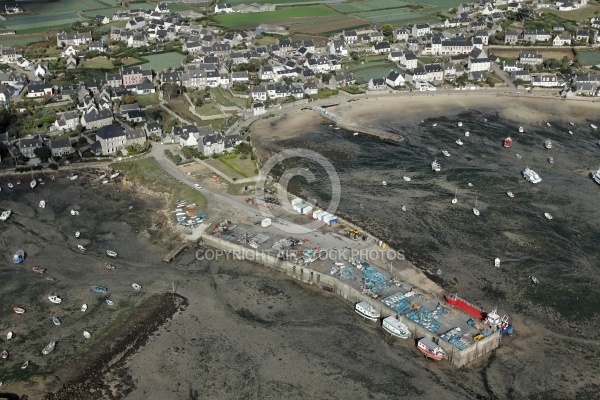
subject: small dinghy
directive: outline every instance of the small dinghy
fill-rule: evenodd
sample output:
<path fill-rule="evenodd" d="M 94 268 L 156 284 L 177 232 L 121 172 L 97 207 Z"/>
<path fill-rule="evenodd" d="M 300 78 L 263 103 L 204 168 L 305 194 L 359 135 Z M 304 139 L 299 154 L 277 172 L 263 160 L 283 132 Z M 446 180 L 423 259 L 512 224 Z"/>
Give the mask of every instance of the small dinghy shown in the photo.
<path fill-rule="evenodd" d="M 86 311 L 88 307 L 87 304 L 83 304 L 80 309 L 81 309 L 82 312 L 85 312 Z"/>
<path fill-rule="evenodd" d="M 354 132 L 353 134 L 354 136 L 358 136 L 359 134 L 359 132 Z"/>
<path fill-rule="evenodd" d="M 39 266 L 34 266 L 32 267 L 32 271 L 33 271 L 37 273 L 43 274 L 46 270 L 46 269 Z"/>
<path fill-rule="evenodd" d="M 114 305 L 115 304 L 112 300 L 108 299 L 106 299 L 106 304 L 110 306 Z"/>
<path fill-rule="evenodd" d="M 569 130 L 570 131 L 568 131 L 570 135 L 573 135 L 573 132 Z"/>
<path fill-rule="evenodd" d="M 447 150 L 443 150 L 442 153 L 444 156 L 449 157 L 450 155 L 450 154 Z"/>
<path fill-rule="evenodd" d="M 16 306 L 15 307 L 14 305 L 13 310 L 16 314 L 23 314 L 27 311 L 24 308 Z"/>
<path fill-rule="evenodd" d="M 385 186 L 387 186 L 387 182 L 386 181 L 382 181 L 382 185 Z"/>
<path fill-rule="evenodd" d="M 56 343 L 55 341 L 51 341 L 48 345 L 46 345 L 42 351 L 42 354 L 46 355 L 53 351 L 55 347 Z"/>
<path fill-rule="evenodd" d="M 468 131 L 465 132 L 465 137 L 469 137 L 470 136 L 470 132 Z"/>
<path fill-rule="evenodd" d="M 433 123 L 433 125 L 431 126 L 436 127 L 437 125 L 437 123 Z"/>
<path fill-rule="evenodd" d="M 132 285 L 133 289 L 137 290 L 141 290 L 141 286 L 138 284 L 137 283 L 133 283 Z"/>
<path fill-rule="evenodd" d="M 548 161 L 550 164 L 554 164 L 554 160 L 553 157 L 548 157 Z"/>
<path fill-rule="evenodd" d="M 53 323 L 57 326 L 61 325 L 61 321 L 58 316 L 53 316 L 52 321 L 53 319 Z"/>
<path fill-rule="evenodd" d="M 463 142 L 459 139 L 457 139 L 455 143 L 460 146 L 464 145 L 463 144 Z"/>
<path fill-rule="evenodd" d="M 105 293 L 107 292 L 107 288 L 102 286 L 98 286 L 94 285 L 95 286 L 90 286 L 91 290 L 96 293 Z"/>
<path fill-rule="evenodd" d="M 530 277 L 531 281 L 535 284 L 539 284 L 539 281 L 537 277 L 533 275 L 530 275 Z"/>
<path fill-rule="evenodd" d="M 501 260 L 498 258 L 497 257 L 494 261 L 494 266 L 496 267 L 500 267 Z"/>
<path fill-rule="evenodd" d="M 552 220 L 553 218 L 553 216 L 552 215 L 548 213 L 544 213 L 544 215 L 548 220 Z"/>
<path fill-rule="evenodd" d="M 105 263 L 105 268 L 107 268 L 109 270 L 115 270 L 116 268 L 117 267 L 113 264 Z"/>
<path fill-rule="evenodd" d="M 401 205 L 401 211 L 406 212 L 407 210 L 406 206 L 405 205 Z"/>
<path fill-rule="evenodd" d="M 457 125 L 458 127 L 462 127 L 463 126 L 462 122 L 458 122 Z"/>
<path fill-rule="evenodd" d="M 514 194 L 510 191 L 509 192 L 508 190 L 507 195 L 509 198 L 514 198 Z"/>
<path fill-rule="evenodd" d="M 9 355 L 9 353 L 5 348 L 0 354 L 1 358 L 3 359 L 7 359 Z"/>
<path fill-rule="evenodd" d="M 53 295 L 52 296 L 48 296 L 48 300 L 52 302 L 53 303 L 57 304 L 61 304 L 62 303 L 62 299 L 60 297 Z"/>
<path fill-rule="evenodd" d="M 80 231 L 76 231 L 75 236 L 77 238 L 79 238 L 81 234 L 81 232 Z"/>
<path fill-rule="evenodd" d="M 87 331 L 83 331 L 83 335 L 86 339 L 90 339 L 91 338 L 91 334 Z"/>
<path fill-rule="evenodd" d="M 411 180 L 411 178 L 407 176 L 403 176 L 403 179 L 408 182 L 412 181 Z"/>
<path fill-rule="evenodd" d="M 111 257 L 117 257 L 117 253 L 116 252 L 111 250 L 107 250 L 107 255 Z"/>
<path fill-rule="evenodd" d="M 29 362 L 28 360 L 26 361 L 21 365 L 21 369 L 25 369 L 29 366 Z"/>
<path fill-rule="evenodd" d="M 72 209 L 70 212 L 72 216 L 80 215 L 79 214 L 79 212 L 75 210 Z"/>
<path fill-rule="evenodd" d="M 41 209 L 45 208 L 46 204 L 47 203 L 43 200 L 42 199 L 39 203 L 39 208 L 43 208 Z"/>
<path fill-rule="evenodd" d="M 11 340 L 13 337 L 13 332 L 11 331 L 9 331 L 6 336 L 7 341 L 8 340 Z"/>
<path fill-rule="evenodd" d="M 86 249 L 85 247 L 81 245 L 77 245 L 78 249 L 83 252 L 87 251 L 86 250 Z"/>
<path fill-rule="evenodd" d="M 13 188 L 15 186 L 13 184 L 9 182 L 8 185 L 9 188 Z"/>
<path fill-rule="evenodd" d="M 597 129 L 597 126 L 593 124 L 590 124 L 591 128 L 596 129 Z"/>

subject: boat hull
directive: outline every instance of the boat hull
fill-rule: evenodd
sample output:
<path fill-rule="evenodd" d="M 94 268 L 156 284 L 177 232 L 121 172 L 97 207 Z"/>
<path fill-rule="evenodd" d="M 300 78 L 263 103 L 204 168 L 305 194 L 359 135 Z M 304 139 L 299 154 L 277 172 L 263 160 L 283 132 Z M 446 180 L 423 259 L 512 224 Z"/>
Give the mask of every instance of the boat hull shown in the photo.
<path fill-rule="evenodd" d="M 479 320 L 483 320 L 485 312 L 478 307 L 455 295 L 446 295 L 445 298 L 448 303 L 453 306 Z"/>
<path fill-rule="evenodd" d="M 402 339 L 406 339 L 410 337 L 410 332 L 404 324 L 392 317 L 388 317 L 383 321 L 382 326 L 383 330 L 387 332 L 394 337 Z"/>
<path fill-rule="evenodd" d="M 425 356 L 431 359 L 438 361 L 440 361 L 444 359 L 444 357 L 443 355 L 435 354 L 428 350 L 420 347 L 417 347 Z"/>

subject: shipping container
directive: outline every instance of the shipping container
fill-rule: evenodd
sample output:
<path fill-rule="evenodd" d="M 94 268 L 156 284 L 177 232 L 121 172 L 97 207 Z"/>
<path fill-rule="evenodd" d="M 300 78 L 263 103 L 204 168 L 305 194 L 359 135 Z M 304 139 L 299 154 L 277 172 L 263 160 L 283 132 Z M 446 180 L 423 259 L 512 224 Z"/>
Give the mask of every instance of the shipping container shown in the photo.
<path fill-rule="evenodd" d="M 325 212 L 321 210 L 314 210 L 312 214 L 313 219 L 319 219 L 319 215 Z"/>
<path fill-rule="evenodd" d="M 325 219 L 329 217 L 332 217 L 332 215 L 326 212 L 324 213 L 319 216 L 319 220 L 323 222 L 325 222 Z"/>
<path fill-rule="evenodd" d="M 310 214 L 312 212 L 313 208 L 313 207 L 308 205 L 306 206 L 302 209 L 302 214 Z"/>
<path fill-rule="evenodd" d="M 270 226 L 272 222 L 270 218 L 266 218 L 261 221 L 261 225 L 262 227 L 266 227 Z"/>
<path fill-rule="evenodd" d="M 302 203 L 302 199 L 298 198 L 295 198 L 291 200 L 291 204 L 293 205 L 300 204 Z"/>
<path fill-rule="evenodd" d="M 301 213 L 303 208 L 305 207 L 305 205 L 301 203 L 298 203 L 293 205 L 293 210 L 299 213 Z"/>
<path fill-rule="evenodd" d="M 328 221 L 328 224 L 333 227 L 337 225 L 338 219 L 339 218 L 335 217 L 334 218 Z"/>

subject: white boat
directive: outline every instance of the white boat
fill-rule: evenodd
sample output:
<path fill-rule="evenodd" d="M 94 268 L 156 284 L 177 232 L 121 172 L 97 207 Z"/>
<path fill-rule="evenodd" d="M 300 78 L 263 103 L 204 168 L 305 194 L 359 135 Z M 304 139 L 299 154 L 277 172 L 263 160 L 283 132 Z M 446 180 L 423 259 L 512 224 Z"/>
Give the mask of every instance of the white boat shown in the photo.
<path fill-rule="evenodd" d="M 76 231 L 75 236 L 77 238 L 79 238 L 81 234 L 80 231 Z"/>
<path fill-rule="evenodd" d="M 355 312 L 362 316 L 363 317 L 372 321 L 377 321 L 380 317 L 380 313 L 372 306 L 368 303 L 363 301 L 356 304 L 355 308 Z"/>
<path fill-rule="evenodd" d="M 465 132 L 465 137 L 469 137 L 470 136 L 470 132 L 468 131 Z"/>
<path fill-rule="evenodd" d="M 576 125 L 572 122 L 568 122 L 573 126 L 574 126 Z"/>
<path fill-rule="evenodd" d="M 407 210 L 406 206 L 405 205 L 401 205 L 401 211 L 406 212 Z"/>
<path fill-rule="evenodd" d="M 463 142 L 459 139 L 457 139 L 455 143 L 459 145 L 460 146 L 464 145 L 463 144 Z"/>
<path fill-rule="evenodd" d="M 354 132 L 353 134 L 354 136 L 358 136 L 359 134 L 359 132 Z"/>
<path fill-rule="evenodd" d="M 13 332 L 11 331 L 9 331 L 6 336 L 6 339 L 9 340 L 13 338 Z"/>
<path fill-rule="evenodd" d="M 40 200 L 39 204 L 39 208 L 43 208 L 41 209 L 45 208 L 46 204 L 47 203 L 43 200 Z"/>
<path fill-rule="evenodd" d="M 91 338 L 91 334 L 87 331 L 83 331 L 83 335 L 86 339 L 90 339 Z"/>
<path fill-rule="evenodd" d="M 510 198 L 514 198 L 514 194 L 510 191 L 507 191 L 507 196 Z"/>
<path fill-rule="evenodd" d="M 82 312 L 85 312 L 86 311 L 88 307 L 87 304 L 83 304 L 80 309 L 81 309 Z"/>
<path fill-rule="evenodd" d="M 462 127 L 463 126 L 462 122 L 458 122 L 457 125 L 458 127 Z"/>
<path fill-rule="evenodd" d="M 70 212 L 72 216 L 74 216 L 79 215 L 79 211 L 73 210 L 73 208 Z"/>
<path fill-rule="evenodd" d="M 554 164 L 554 160 L 553 157 L 548 157 L 548 161 L 550 164 Z"/>
<path fill-rule="evenodd" d="M 542 181 L 542 178 L 534 171 L 528 167 L 526 167 L 526 168 L 522 173 L 525 179 L 529 182 L 533 184 L 536 184 Z"/>
<path fill-rule="evenodd" d="M 546 122 L 546 125 L 549 127 L 552 125 L 548 122 Z"/>
<path fill-rule="evenodd" d="M 103 175 L 99 176 L 100 177 L 97 179 L 102 180 L 105 178 L 106 178 L 106 174 L 101 174 Z"/>
<path fill-rule="evenodd" d="M 406 324 L 397 319 L 392 316 L 388 316 L 383 320 L 382 324 L 382 328 L 393 336 L 403 339 L 410 337 L 410 332 Z"/>
<path fill-rule="evenodd" d="M 107 250 L 107 255 L 111 257 L 117 257 L 117 253 L 116 252 L 111 250 Z"/>
<path fill-rule="evenodd" d="M 79 177 L 77 176 L 79 175 L 71 173 L 68 175 L 68 179 L 73 181 L 74 180 L 75 180 Z"/>
<path fill-rule="evenodd" d="M 5 221 L 9 218 L 12 213 L 12 211 L 8 210 L 7 211 L 3 211 L 0 215 L 0 221 Z"/>
<path fill-rule="evenodd" d="M 495 258 L 494 262 L 494 266 L 496 267 L 500 267 L 501 260 L 499 258 Z"/>
<path fill-rule="evenodd" d="M 86 250 L 86 249 L 85 247 L 81 245 L 77 245 L 78 249 L 83 252 L 87 251 Z"/>
<path fill-rule="evenodd" d="M 115 173 L 110 176 L 110 179 L 113 179 L 119 176 L 120 175 L 120 171 L 119 171 Z"/>
<path fill-rule="evenodd" d="M 548 219 L 550 220 L 554 218 L 553 217 L 552 215 L 548 213 L 544 213 L 544 216 Z"/>
<path fill-rule="evenodd" d="M 42 351 L 42 354 L 46 355 L 53 351 L 55 347 L 56 343 L 55 341 L 51 341 Z"/>
<path fill-rule="evenodd" d="M 593 172 L 592 173 L 592 178 L 596 183 L 600 185 L 600 167 L 597 171 Z"/>
<path fill-rule="evenodd" d="M 13 188 L 15 186 L 13 184 L 9 182 L 8 185 L 9 188 Z"/>
<path fill-rule="evenodd" d="M 433 125 L 431 126 L 436 127 L 437 125 L 437 123 L 433 123 Z"/>
<path fill-rule="evenodd" d="M 382 184 L 383 186 L 387 186 L 387 182 L 385 181 L 383 181 Z"/>
<path fill-rule="evenodd" d="M 115 304 L 112 300 L 108 299 L 105 300 L 106 304 L 111 306 Z"/>
<path fill-rule="evenodd" d="M 537 277 L 533 275 L 529 275 L 531 276 L 529 277 L 534 284 L 539 284 L 539 281 Z"/>
<path fill-rule="evenodd" d="M 590 124 L 591 128 L 596 129 L 597 129 L 597 126 L 593 124 Z"/>
<path fill-rule="evenodd" d="M 403 176 L 403 179 L 408 182 L 411 181 L 411 178 L 407 176 Z"/>
<path fill-rule="evenodd" d="M 476 199 L 476 203 L 474 207 L 473 206 L 472 210 L 474 214 L 474 215 L 478 216 L 480 215 L 480 211 L 477 208 L 477 197 Z"/>
<path fill-rule="evenodd" d="M 442 153 L 444 156 L 449 157 L 450 155 L 450 154 L 447 150 L 443 150 Z"/>
<path fill-rule="evenodd" d="M 109 180 L 101 180 L 103 181 L 100 183 L 105 184 L 109 183 Z"/>
<path fill-rule="evenodd" d="M 61 304 L 62 303 L 62 299 L 60 297 L 53 295 L 52 296 L 48 296 L 48 300 L 52 302 L 53 303 L 57 304 Z"/>
<path fill-rule="evenodd" d="M 451 202 L 453 204 L 457 204 L 458 200 L 457 199 L 457 189 L 456 187 L 455 194 L 455 195 Z"/>
<path fill-rule="evenodd" d="M 38 182 L 34 179 L 30 182 L 30 186 L 33 190 L 36 187 L 37 183 Z"/>
<path fill-rule="evenodd" d="M 26 361 L 21 365 L 21 369 L 25 369 L 29 366 L 29 362 L 28 360 Z"/>
<path fill-rule="evenodd" d="M 434 160 L 431 164 L 431 166 L 432 170 L 436 172 L 440 172 L 441 171 L 441 167 L 437 160 Z"/>
<path fill-rule="evenodd" d="M 519 154 L 517 153 L 515 154 L 516 158 L 520 159 L 523 157 Z"/>
<path fill-rule="evenodd" d="M 141 286 L 140 285 L 136 283 L 132 283 L 132 285 L 133 289 L 137 290 L 141 290 Z"/>
<path fill-rule="evenodd" d="M 573 135 L 573 132 L 569 130 L 568 133 L 571 135 Z"/>
<path fill-rule="evenodd" d="M 521 126 L 519 126 L 518 131 L 519 133 L 523 133 L 524 131 L 523 127 Z"/>
<path fill-rule="evenodd" d="M 475 186 L 473 184 L 469 182 L 467 185 L 470 187 L 471 187 Z"/>
<path fill-rule="evenodd" d="M 57 326 L 61 325 L 61 321 L 58 316 L 53 316 L 52 321 L 53 319 L 53 323 Z"/>
<path fill-rule="evenodd" d="M 544 143 L 544 147 L 547 149 L 551 149 L 552 148 L 552 144 L 550 140 L 546 140 Z"/>

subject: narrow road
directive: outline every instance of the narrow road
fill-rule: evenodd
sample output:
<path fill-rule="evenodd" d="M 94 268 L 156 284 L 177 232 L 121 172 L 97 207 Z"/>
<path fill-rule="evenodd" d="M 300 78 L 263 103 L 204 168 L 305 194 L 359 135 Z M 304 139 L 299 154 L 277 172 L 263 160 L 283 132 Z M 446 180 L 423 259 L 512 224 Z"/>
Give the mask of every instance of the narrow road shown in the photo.
<path fill-rule="evenodd" d="M 505 71 L 501 69 L 500 68 L 496 63 L 492 63 L 492 71 L 505 82 L 507 86 L 511 89 L 516 91 L 517 89 L 516 87 L 510 78 L 509 74 Z"/>

